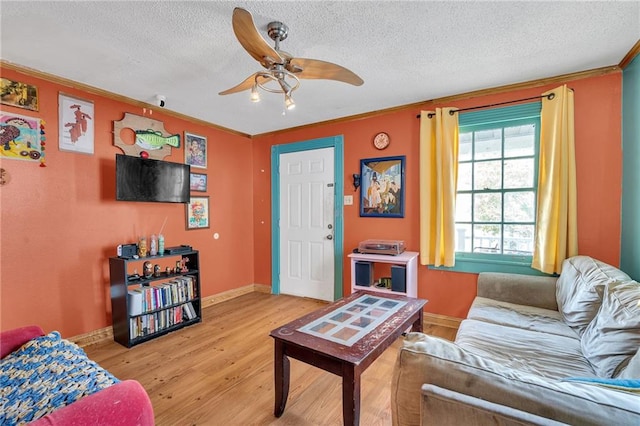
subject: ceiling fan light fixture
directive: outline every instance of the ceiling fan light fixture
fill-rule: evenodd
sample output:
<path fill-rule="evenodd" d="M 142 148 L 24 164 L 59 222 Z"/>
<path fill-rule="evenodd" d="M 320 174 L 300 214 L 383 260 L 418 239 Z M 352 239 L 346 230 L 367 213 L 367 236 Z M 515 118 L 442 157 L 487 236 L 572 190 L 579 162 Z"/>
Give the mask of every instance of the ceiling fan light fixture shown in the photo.
<path fill-rule="evenodd" d="M 293 99 L 289 94 L 285 94 L 285 107 L 287 110 L 291 110 L 295 108 L 295 103 Z"/>
<path fill-rule="evenodd" d="M 251 102 L 259 102 L 260 100 L 260 95 L 259 93 L 257 84 L 254 84 L 251 89 L 251 91 L 250 98 Z"/>
<path fill-rule="evenodd" d="M 288 28 L 284 23 L 277 21 L 270 22 L 267 29 L 268 35 L 275 43 L 273 49 L 261 36 L 250 12 L 242 8 L 236 7 L 233 12 L 232 25 L 236 37 L 244 49 L 266 69 L 259 71 L 232 88 L 219 93 L 225 95 L 251 89 L 250 100 L 255 103 L 260 101 L 260 90 L 271 93 L 284 94 L 284 108 L 283 113 L 296 107 L 291 94 L 300 87 L 300 79 L 325 79 L 339 81 L 357 86 L 362 85 L 364 81 L 353 72 L 337 64 L 313 59 L 295 58 L 290 54 L 280 50 L 280 42 L 286 39 L 288 34 Z"/>

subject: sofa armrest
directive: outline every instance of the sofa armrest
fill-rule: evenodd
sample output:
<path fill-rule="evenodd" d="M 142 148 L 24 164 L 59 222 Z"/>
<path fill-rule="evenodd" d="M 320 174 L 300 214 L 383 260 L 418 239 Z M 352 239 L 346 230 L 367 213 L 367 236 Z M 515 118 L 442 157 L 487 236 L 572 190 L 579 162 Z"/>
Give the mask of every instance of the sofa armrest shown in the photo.
<path fill-rule="evenodd" d="M 154 426 L 154 413 L 149 397 L 140 383 L 133 380 L 125 380 L 100 391 L 80 399 L 73 403 L 57 410 L 31 423 L 32 426 L 87 425 L 114 426 Z"/>
<path fill-rule="evenodd" d="M 13 352 L 26 343 L 36 337 L 43 336 L 45 332 L 38 326 L 32 325 L 34 326 L 28 326 L 6 331 L 0 332 L 0 359 L 1 359 Z"/>
<path fill-rule="evenodd" d="M 422 385 L 421 421 L 423 426 L 431 425 L 450 426 L 466 425 L 471 426 L 489 425 L 514 426 L 534 425 L 541 426 L 560 426 L 565 424 L 516 409 L 456 392 L 433 385 Z M 455 420 L 450 414 L 456 412 Z"/>
<path fill-rule="evenodd" d="M 550 379 L 505 367 L 489 359 L 483 358 L 459 347 L 455 343 L 420 333 L 408 333 L 397 358 L 392 381 L 392 419 L 394 425 L 416 425 L 420 423 L 421 388 L 423 384 L 430 384 L 476 398 L 569 424 L 592 425 L 612 424 L 621 425 L 640 425 L 640 406 L 637 395 L 578 383 Z M 457 419 L 458 411 L 448 413 L 450 424 L 464 424 L 464 419 Z"/>
<path fill-rule="evenodd" d="M 554 310 L 558 310 L 556 298 L 556 277 L 536 276 L 532 276 L 519 274 L 484 272 L 479 274 L 477 284 L 477 296 L 516 304 L 533 306 L 546 309 Z"/>

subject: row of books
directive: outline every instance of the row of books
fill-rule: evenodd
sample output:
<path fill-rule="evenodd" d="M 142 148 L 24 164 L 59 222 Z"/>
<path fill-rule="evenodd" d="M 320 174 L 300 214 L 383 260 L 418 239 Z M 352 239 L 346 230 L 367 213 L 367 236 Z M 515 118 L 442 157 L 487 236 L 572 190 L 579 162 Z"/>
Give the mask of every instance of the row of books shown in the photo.
<path fill-rule="evenodd" d="M 182 305 L 149 314 L 134 317 L 130 319 L 130 338 L 133 339 L 155 333 L 185 321 L 197 318 L 196 310 L 190 301 Z"/>
<path fill-rule="evenodd" d="M 196 296 L 196 277 L 189 275 L 175 278 L 171 281 L 152 286 L 145 286 L 128 290 L 128 311 L 130 316 L 140 315 L 147 312 L 156 310 L 193 300 Z"/>

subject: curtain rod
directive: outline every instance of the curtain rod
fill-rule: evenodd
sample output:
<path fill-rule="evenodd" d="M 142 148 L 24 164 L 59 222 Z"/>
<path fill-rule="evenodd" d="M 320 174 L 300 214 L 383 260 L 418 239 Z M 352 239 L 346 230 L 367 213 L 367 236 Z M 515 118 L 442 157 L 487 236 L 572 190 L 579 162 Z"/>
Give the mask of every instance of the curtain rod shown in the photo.
<path fill-rule="evenodd" d="M 555 96 L 554 92 L 547 95 L 543 95 L 532 97 L 514 100 L 497 103 L 478 106 L 454 110 L 450 110 L 448 114 L 452 115 L 457 112 L 486 108 L 508 104 L 520 102 L 537 99 L 547 98 L 551 101 Z M 429 113 L 426 117 L 431 118 L 436 114 L 434 113 Z M 421 116 L 419 113 L 415 118 L 420 118 Z"/>

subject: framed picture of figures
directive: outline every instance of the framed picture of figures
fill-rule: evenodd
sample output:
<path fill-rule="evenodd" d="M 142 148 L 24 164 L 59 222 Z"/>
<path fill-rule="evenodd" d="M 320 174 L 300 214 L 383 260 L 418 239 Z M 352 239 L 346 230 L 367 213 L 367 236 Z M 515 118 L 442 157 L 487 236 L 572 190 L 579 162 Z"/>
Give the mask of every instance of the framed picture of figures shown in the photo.
<path fill-rule="evenodd" d="M 396 156 L 394 157 L 387 157 L 363 159 L 360 162 L 361 191 L 360 202 L 360 217 L 379 217 L 400 218 L 404 217 L 405 171 L 405 156 Z"/>
<path fill-rule="evenodd" d="M 184 149 L 185 155 L 185 164 L 189 164 L 191 167 L 207 169 L 207 141 L 206 137 L 186 132 L 185 133 L 185 145 Z"/>
<path fill-rule="evenodd" d="M 209 196 L 191 196 L 189 203 L 186 204 L 186 230 L 205 229 L 210 227 L 209 220 Z"/>

